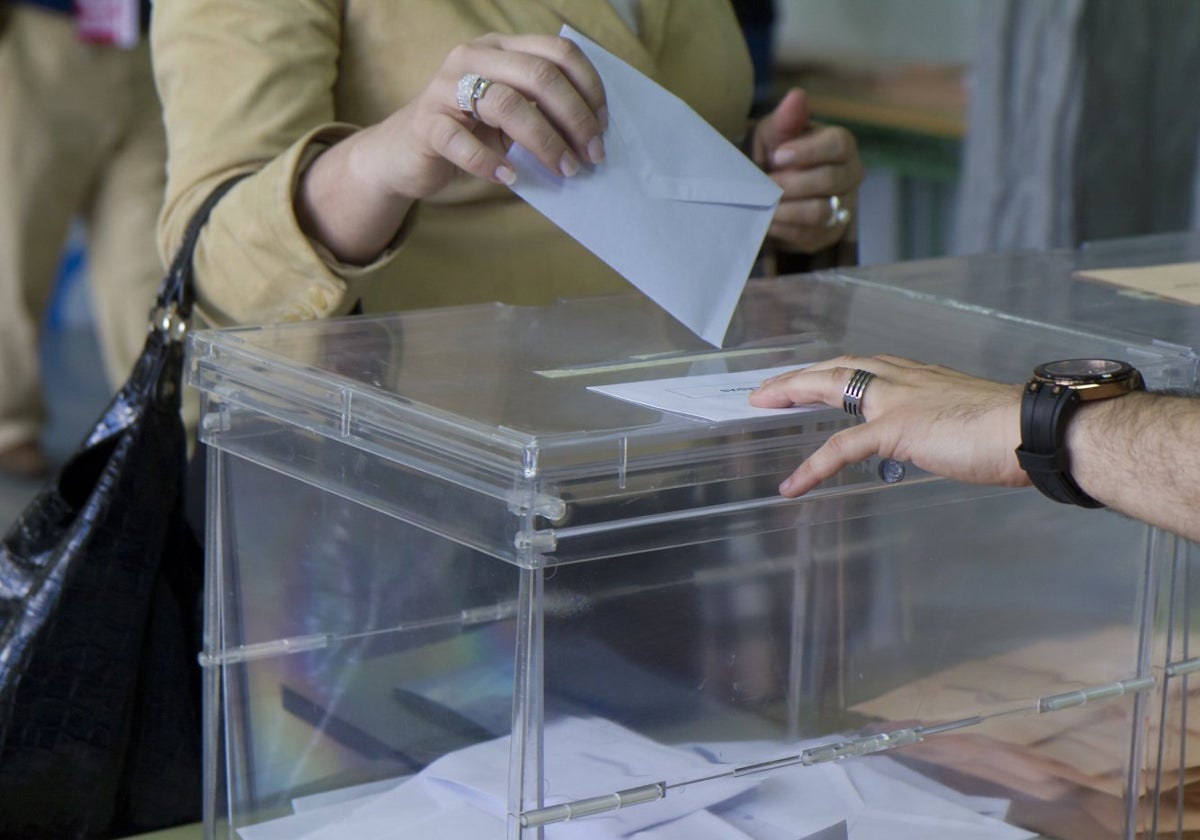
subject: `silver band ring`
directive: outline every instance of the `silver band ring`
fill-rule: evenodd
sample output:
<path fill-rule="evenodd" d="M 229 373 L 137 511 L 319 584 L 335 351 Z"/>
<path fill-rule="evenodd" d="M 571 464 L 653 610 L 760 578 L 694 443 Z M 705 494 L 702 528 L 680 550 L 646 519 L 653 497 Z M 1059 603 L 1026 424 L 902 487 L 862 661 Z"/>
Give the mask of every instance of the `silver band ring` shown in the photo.
<path fill-rule="evenodd" d="M 460 111 L 478 120 L 477 103 L 492 82 L 476 73 L 469 73 L 463 75 L 458 81 L 456 91 L 456 102 Z"/>
<path fill-rule="evenodd" d="M 491 80 L 484 78 L 480 78 L 473 87 L 470 98 L 471 110 L 472 116 L 478 121 L 483 121 L 477 109 L 478 103 L 492 84 Z"/>
<path fill-rule="evenodd" d="M 826 227 L 835 227 L 846 224 L 851 220 L 851 210 L 842 206 L 840 197 L 836 195 L 831 195 L 828 199 L 830 215 L 826 222 Z"/>
<path fill-rule="evenodd" d="M 859 416 L 861 400 L 867 387 L 876 375 L 872 372 L 857 368 L 853 373 L 843 392 L 843 411 L 852 416 Z"/>

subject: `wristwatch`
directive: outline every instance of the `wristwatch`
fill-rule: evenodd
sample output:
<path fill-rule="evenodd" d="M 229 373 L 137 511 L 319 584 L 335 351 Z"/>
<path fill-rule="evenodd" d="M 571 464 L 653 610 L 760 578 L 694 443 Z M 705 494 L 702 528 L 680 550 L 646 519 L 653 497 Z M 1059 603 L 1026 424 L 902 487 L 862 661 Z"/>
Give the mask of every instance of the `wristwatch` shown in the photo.
<path fill-rule="evenodd" d="M 1104 506 L 1080 488 L 1071 475 L 1070 458 L 1065 446 L 1065 435 L 1068 422 L 1081 402 L 1117 397 L 1145 387 L 1141 374 L 1126 362 L 1106 359 L 1068 359 L 1039 364 L 1026 384 L 1021 405 L 1021 445 L 1016 451 L 1018 461 L 1038 490 L 1055 501 L 1091 508 Z"/>

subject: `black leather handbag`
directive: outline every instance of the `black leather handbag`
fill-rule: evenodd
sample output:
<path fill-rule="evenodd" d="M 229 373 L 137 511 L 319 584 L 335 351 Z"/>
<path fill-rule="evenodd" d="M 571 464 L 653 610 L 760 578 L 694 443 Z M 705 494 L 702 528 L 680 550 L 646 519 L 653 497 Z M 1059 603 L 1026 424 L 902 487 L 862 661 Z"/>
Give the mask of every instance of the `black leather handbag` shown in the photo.
<path fill-rule="evenodd" d="M 192 307 L 192 255 L 202 224 L 234 179 L 215 190 L 194 217 L 160 289 L 147 341 L 132 373 L 76 451 L 21 514 L 0 545 L 0 837 L 116 837 L 199 820 L 201 798 L 200 670 L 196 659 L 200 644 L 203 568 L 201 546 L 182 516 L 187 444 L 180 412 L 185 331 Z"/>

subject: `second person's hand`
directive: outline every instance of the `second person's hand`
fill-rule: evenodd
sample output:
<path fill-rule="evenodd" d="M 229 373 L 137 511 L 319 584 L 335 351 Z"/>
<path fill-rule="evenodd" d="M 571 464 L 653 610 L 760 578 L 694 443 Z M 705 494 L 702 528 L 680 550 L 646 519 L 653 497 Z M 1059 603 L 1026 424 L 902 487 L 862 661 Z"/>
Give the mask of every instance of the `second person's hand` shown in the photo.
<path fill-rule="evenodd" d="M 787 250 L 814 253 L 835 244 L 844 237 L 852 222 L 856 192 L 865 175 L 853 135 L 844 128 L 811 121 L 806 93 L 800 89 L 791 89 L 773 111 L 756 123 L 752 145 L 752 158 L 784 191 L 768 233 L 778 247 Z"/>

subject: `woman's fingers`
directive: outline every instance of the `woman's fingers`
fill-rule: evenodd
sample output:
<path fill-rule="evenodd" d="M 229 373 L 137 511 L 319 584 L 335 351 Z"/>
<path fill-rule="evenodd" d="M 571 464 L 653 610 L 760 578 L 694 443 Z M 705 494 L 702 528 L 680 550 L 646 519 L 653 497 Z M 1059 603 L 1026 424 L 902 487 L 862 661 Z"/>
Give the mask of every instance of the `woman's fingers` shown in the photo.
<path fill-rule="evenodd" d="M 828 197 L 789 200 L 785 198 L 780 203 L 773 221 L 780 234 L 789 231 L 798 231 L 808 228 L 829 227 L 835 212 Z M 843 207 L 848 205 L 849 201 L 841 203 Z"/>
<path fill-rule="evenodd" d="M 486 99 L 479 102 L 476 109 L 482 124 L 500 132 L 507 138 L 525 148 L 550 171 L 568 178 L 575 175 L 581 167 L 580 151 L 563 135 L 568 132 L 553 123 L 535 101 L 531 101 L 515 89 L 501 82 L 495 82 L 489 89 Z"/>
<path fill-rule="evenodd" d="M 767 234 L 790 248 L 811 252 L 827 247 L 841 240 L 852 221 L 856 203 L 851 196 L 838 199 L 837 205 L 828 197 L 780 201 L 770 224 Z"/>
<path fill-rule="evenodd" d="M 596 70 L 575 44 L 555 36 L 489 34 L 453 48 L 421 94 L 376 126 L 367 129 L 353 166 L 367 182 L 379 184 L 392 196 L 415 201 L 446 187 L 457 169 L 489 182 L 512 184 L 517 174 L 506 156 L 511 143 L 520 143 L 549 171 L 566 177 L 577 173 L 584 163 L 597 164 L 606 157 L 602 136 L 608 117 L 603 85 Z"/>
<path fill-rule="evenodd" d="M 856 165 L 859 161 L 856 141 L 851 133 L 843 127 L 814 124 L 810 130 L 786 141 L 771 150 L 766 169 L 771 172 L 789 169 L 810 169 L 826 165 Z"/>
<path fill-rule="evenodd" d="M 541 36 L 504 36 L 494 35 L 460 46 L 451 53 L 444 67 L 453 78 L 456 93 L 462 67 L 490 82 L 484 91 L 473 101 L 474 117 L 527 149 L 549 170 L 568 177 L 578 172 L 581 162 L 596 163 L 604 161 L 603 131 L 607 116 L 602 84 L 597 73 L 576 45 L 564 39 Z"/>
<path fill-rule="evenodd" d="M 843 128 L 814 125 L 812 128 L 770 150 L 766 168 L 772 178 L 784 191 L 768 232 L 771 237 L 791 249 L 814 252 L 840 240 L 853 219 L 854 196 L 865 175 L 853 136 Z"/>
<path fill-rule="evenodd" d="M 433 123 L 428 130 L 429 147 L 440 157 L 462 170 L 480 179 L 509 184 L 515 182 L 515 172 L 505 158 L 503 144 L 491 139 L 478 137 L 471 129 L 448 115 L 438 115 L 433 118 Z"/>
<path fill-rule="evenodd" d="M 555 64 L 571 82 L 576 91 L 583 97 L 594 114 L 601 114 L 606 108 L 605 92 L 599 75 L 591 63 L 577 45 L 566 39 L 555 36 L 525 35 L 503 35 L 491 34 L 478 39 L 479 43 L 495 46 L 505 51 L 539 56 Z M 601 125 L 601 131 L 608 126 Z"/>

